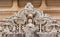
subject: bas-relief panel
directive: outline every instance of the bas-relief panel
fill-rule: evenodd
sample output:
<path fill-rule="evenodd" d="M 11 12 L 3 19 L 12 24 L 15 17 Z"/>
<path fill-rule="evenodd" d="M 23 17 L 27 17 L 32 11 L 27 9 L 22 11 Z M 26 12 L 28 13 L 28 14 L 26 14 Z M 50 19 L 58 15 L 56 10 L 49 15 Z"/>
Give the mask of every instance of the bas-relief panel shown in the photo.
<path fill-rule="evenodd" d="M 59 25 L 58 21 L 55 20 L 50 17 L 49 16 L 49 15 L 43 13 L 43 11 L 38 9 L 34 8 L 32 4 L 30 2 L 28 3 L 26 4 L 28 5 L 24 6 L 26 7 L 21 10 L 16 14 L 11 16 L 11 17 L 5 19 L 1 19 L 5 21 L 4 22 L 0 22 L 0 37 L 56 37 L 60 37 L 60 23 Z M 43 36 L 43 35 L 44 35 L 45 36 Z"/>

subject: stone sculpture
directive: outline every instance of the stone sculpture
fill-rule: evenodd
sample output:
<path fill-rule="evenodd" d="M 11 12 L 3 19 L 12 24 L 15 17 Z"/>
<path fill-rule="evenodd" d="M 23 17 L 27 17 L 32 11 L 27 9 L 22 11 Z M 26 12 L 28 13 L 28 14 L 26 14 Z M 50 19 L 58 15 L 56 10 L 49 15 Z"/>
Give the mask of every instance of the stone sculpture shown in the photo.
<path fill-rule="evenodd" d="M 57 21 L 54 20 L 48 15 L 47 14 L 44 14 L 43 11 L 33 7 L 33 5 L 29 2 L 29 3 L 27 3 L 27 5 L 25 6 L 26 7 L 19 11 L 19 10 L 18 13 L 10 17 L 9 18 L 3 19 L 5 22 L 4 23 L 0 22 L 0 26 L 2 24 L 2 28 L 5 25 L 7 26 L 6 29 L 3 28 L 3 30 L 1 30 L 2 29 L 1 27 L 0 27 L 1 29 L 0 30 L 3 32 L 7 33 L 8 32 L 8 33 L 13 33 L 15 35 L 15 34 L 22 34 L 22 37 L 23 37 L 23 34 L 25 34 L 25 37 L 36 37 L 34 36 L 34 33 L 36 31 L 36 34 L 39 35 L 39 37 L 49 37 L 50 36 L 50 37 L 56 37 L 56 35 L 60 35 L 60 34 L 58 34 L 60 32 L 60 24 Z M 14 31 L 15 33 L 13 33 Z M 2 34 L 0 34 L 2 36 Z M 10 26 L 10 27 L 7 27 Z M 45 35 L 45 36 L 42 36 Z M 52 36 L 49 35 L 52 35 Z M 22 33 L 24 33 L 22 34 Z M 37 30 L 37 31 L 36 30 Z M 47 36 L 48 35 L 48 36 Z M 19 37 L 20 37 L 20 36 Z"/>
<path fill-rule="evenodd" d="M 37 26 L 36 28 L 34 24 L 32 24 L 32 20 L 30 19 L 29 18 L 28 23 L 24 28 L 23 26 L 23 30 L 25 33 L 25 37 L 34 37 L 34 32 L 39 29 L 38 28 Z"/>

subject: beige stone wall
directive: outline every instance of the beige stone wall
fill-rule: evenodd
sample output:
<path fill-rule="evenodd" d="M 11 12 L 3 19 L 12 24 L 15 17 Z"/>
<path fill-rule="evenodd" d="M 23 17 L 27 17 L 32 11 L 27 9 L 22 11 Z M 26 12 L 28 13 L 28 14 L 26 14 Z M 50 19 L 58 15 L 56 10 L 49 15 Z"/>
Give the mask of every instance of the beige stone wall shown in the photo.
<path fill-rule="evenodd" d="M 16 13 L 24 7 L 27 2 L 32 2 L 32 3 L 34 6 L 35 7 L 39 9 L 43 10 L 43 12 L 48 14 L 52 17 L 55 17 L 52 19 L 58 19 L 56 20 L 60 21 L 60 7 L 59 3 L 60 5 L 60 0 L 21 0 L 23 1 L 19 0 L 0 0 L 0 19 L 9 17 L 15 13 Z"/>

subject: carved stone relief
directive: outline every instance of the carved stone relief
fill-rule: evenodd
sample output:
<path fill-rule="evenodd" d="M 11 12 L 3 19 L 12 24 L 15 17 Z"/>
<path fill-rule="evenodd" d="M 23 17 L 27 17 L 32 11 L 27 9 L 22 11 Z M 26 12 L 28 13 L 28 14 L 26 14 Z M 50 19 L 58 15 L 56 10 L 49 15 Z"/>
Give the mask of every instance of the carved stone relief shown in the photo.
<path fill-rule="evenodd" d="M 17 37 L 16 35 L 19 34 L 22 36 L 18 36 L 19 37 L 36 37 L 38 36 L 35 36 L 35 34 L 39 36 L 38 37 L 57 37 L 57 36 L 60 37 L 58 34 L 59 34 L 60 30 L 60 25 L 57 21 L 52 19 L 49 15 L 45 14 L 44 14 L 42 10 L 39 10 L 33 7 L 33 6 L 30 2 L 26 4 L 28 5 L 24 6 L 26 7 L 24 8 L 18 12 L 18 13 L 14 15 L 9 18 L 4 19 L 2 19 L 6 21 L 4 22 L 0 22 L 1 27 L 0 25 L 0 31 L 6 34 L 13 34 L 14 36 L 11 37 L 15 37 L 16 36 Z M 1 34 L 0 34 L 1 36 L 3 35 Z M 24 35 L 25 35 L 26 36 L 24 36 Z M 44 35 L 45 36 L 43 36 L 43 35 Z"/>

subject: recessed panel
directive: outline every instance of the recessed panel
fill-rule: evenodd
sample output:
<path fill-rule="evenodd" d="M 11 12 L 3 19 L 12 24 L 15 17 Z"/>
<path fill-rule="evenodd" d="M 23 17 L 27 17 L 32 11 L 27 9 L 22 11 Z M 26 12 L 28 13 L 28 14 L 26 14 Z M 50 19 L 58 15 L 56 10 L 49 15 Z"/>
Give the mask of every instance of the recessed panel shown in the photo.
<path fill-rule="evenodd" d="M 13 3 L 13 1 L 11 0 L 0 0 L 0 7 L 11 7 Z"/>
<path fill-rule="evenodd" d="M 60 7 L 60 0 L 46 0 L 46 5 L 50 7 Z"/>
<path fill-rule="evenodd" d="M 0 11 L 0 18 L 8 18 L 18 12 L 16 11 Z"/>
<path fill-rule="evenodd" d="M 18 5 L 19 7 L 23 7 L 28 3 L 26 2 L 31 2 L 34 6 L 35 7 L 40 7 L 42 1 L 40 0 L 18 0 Z"/>

